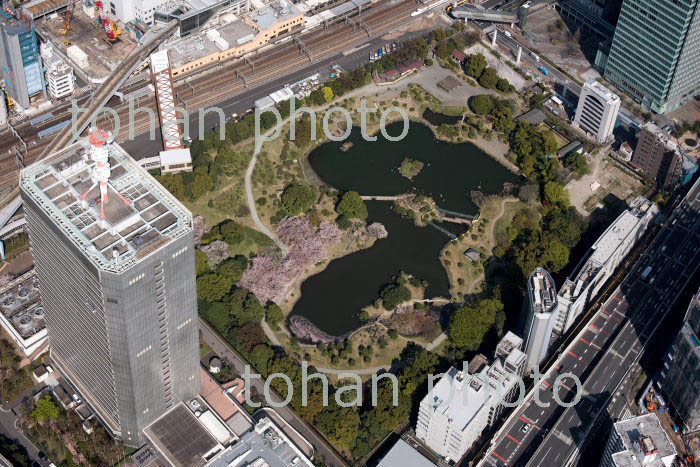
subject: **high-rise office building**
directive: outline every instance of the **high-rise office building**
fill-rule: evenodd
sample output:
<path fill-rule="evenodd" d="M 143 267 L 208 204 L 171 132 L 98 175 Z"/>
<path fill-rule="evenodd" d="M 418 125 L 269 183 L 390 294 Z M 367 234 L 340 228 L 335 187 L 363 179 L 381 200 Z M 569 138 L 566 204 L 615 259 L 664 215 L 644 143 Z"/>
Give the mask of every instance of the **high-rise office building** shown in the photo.
<path fill-rule="evenodd" d="M 573 125 L 581 129 L 595 138 L 598 143 L 602 144 L 611 141 L 620 106 L 620 98 L 594 79 L 590 79 L 583 85 L 573 123 Z"/>
<path fill-rule="evenodd" d="M 700 18 L 698 14 L 698 0 L 624 0 L 605 71 L 605 78 L 627 93 L 645 108 L 658 113 L 663 113 L 674 109 L 688 100 L 700 91 Z"/>
<path fill-rule="evenodd" d="M 484 355 L 478 355 L 469 362 L 466 374 L 452 366 L 435 386 L 432 391 L 423 398 L 420 404 L 416 428 L 416 436 L 434 451 L 445 458 L 456 462 L 465 454 L 479 437 L 485 428 L 491 426 L 498 420 L 503 408 L 503 403 L 512 401 L 520 387 L 517 382 L 525 370 L 525 356 L 521 349 L 523 340 L 512 332 L 508 332 L 501 340 L 497 347 L 494 360 L 490 365 Z"/>
<path fill-rule="evenodd" d="M 189 211 L 161 186 L 116 143 L 108 143 L 106 132 L 92 131 L 89 144 L 75 143 L 21 171 L 20 187 L 29 229 L 31 249 L 40 283 L 52 356 L 55 365 L 113 435 L 132 447 L 143 443 L 142 429 L 180 401 L 194 397 L 199 392 L 198 336 L 192 216 Z"/>
<path fill-rule="evenodd" d="M 683 170 L 683 157 L 678 145 L 670 136 L 652 122 L 648 122 L 643 127 L 631 159 L 631 164 L 641 171 L 647 176 L 655 180 L 661 189 L 672 189 L 680 182 Z"/>
<path fill-rule="evenodd" d="M 5 88 L 12 100 L 24 109 L 31 106 L 30 98 L 39 94 L 43 94 L 45 89 L 43 76 L 42 63 L 39 48 L 39 42 L 34 29 L 23 20 L 17 18 L 11 13 L 5 10 L 0 10 L 0 78 L 5 81 Z"/>
<path fill-rule="evenodd" d="M 527 357 L 526 368 L 529 370 L 542 363 L 547 354 L 556 320 L 557 300 L 555 284 L 550 274 L 544 268 L 538 268 L 531 274 L 527 284 L 527 295 L 524 305 L 526 315 L 525 334 L 525 353 Z"/>
<path fill-rule="evenodd" d="M 681 419 L 688 432 L 700 430 L 700 290 L 693 298 L 686 314 L 683 325 L 665 357 L 661 381 L 662 387 L 676 413 Z"/>

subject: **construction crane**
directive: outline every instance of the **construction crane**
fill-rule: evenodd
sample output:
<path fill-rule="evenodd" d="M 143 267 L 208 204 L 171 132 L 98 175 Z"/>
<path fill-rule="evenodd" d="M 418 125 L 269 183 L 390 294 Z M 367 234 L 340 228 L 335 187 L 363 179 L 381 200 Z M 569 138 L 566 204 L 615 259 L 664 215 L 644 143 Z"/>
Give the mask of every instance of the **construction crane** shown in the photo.
<path fill-rule="evenodd" d="M 61 28 L 60 28 L 58 32 L 62 35 L 66 35 L 68 32 L 72 30 L 72 26 L 71 26 L 73 15 L 72 9 L 67 9 L 64 15 L 64 20 Z"/>
<path fill-rule="evenodd" d="M 98 8 L 99 14 L 100 19 L 104 28 L 106 32 L 106 41 L 111 44 L 117 41 L 119 37 L 123 32 L 123 28 L 118 27 L 116 21 L 112 21 L 107 15 L 104 9 L 103 2 L 98 0 L 95 4 Z"/>

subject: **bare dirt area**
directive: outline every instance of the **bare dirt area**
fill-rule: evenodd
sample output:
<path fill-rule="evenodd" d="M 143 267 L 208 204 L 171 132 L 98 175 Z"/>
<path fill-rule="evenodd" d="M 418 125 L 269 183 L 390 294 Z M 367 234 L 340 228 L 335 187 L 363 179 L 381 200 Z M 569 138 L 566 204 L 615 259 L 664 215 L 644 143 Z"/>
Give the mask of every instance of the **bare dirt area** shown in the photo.
<path fill-rule="evenodd" d="M 399 39 L 407 33 L 433 29 L 439 27 L 447 27 L 452 22 L 443 15 L 433 14 L 422 16 L 402 27 L 383 36 L 382 39 L 388 41 Z"/>
<path fill-rule="evenodd" d="M 570 193 L 571 202 L 583 216 L 588 216 L 611 194 L 622 201 L 642 192 L 642 185 L 636 178 L 620 169 L 617 165 L 601 155 L 596 155 L 589 162 L 591 172 L 579 179 L 570 181 L 566 186 Z"/>
<path fill-rule="evenodd" d="M 480 53 L 485 56 L 489 66 L 495 69 L 500 77 L 505 78 L 519 91 L 531 84 L 524 78 L 509 66 L 500 58 L 494 55 L 492 50 L 486 47 L 482 43 L 477 43 L 464 51 L 467 55 Z"/>
<path fill-rule="evenodd" d="M 595 56 L 595 51 L 597 47 L 597 39 L 581 31 L 571 30 L 566 24 L 555 9 L 546 9 L 535 19 L 530 21 L 526 30 L 525 35 L 533 46 L 542 54 L 554 62 L 573 76 L 578 76 L 584 80 L 601 76 L 592 66 L 591 62 Z"/>
<path fill-rule="evenodd" d="M 695 120 L 700 120 L 700 101 L 694 100 L 696 99 L 692 99 L 682 106 L 670 112 L 665 115 L 667 118 L 677 123 L 687 122 L 691 123 L 697 121 Z"/>

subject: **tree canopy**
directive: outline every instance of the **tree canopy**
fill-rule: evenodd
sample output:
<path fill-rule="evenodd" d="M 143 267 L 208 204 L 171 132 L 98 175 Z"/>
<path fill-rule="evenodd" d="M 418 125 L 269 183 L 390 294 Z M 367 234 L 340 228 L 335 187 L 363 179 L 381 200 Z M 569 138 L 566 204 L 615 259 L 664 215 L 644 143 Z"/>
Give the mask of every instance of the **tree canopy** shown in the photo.
<path fill-rule="evenodd" d="M 231 290 L 232 284 L 230 279 L 222 275 L 214 273 L 208 273 L 197 278 L 197 287 L 198 297 L 202 300 L 209 302 L 215 302 L 221 300 Z"/>
<path fill-rule="evenodd" d="M 368 217 L 368 212 L 364 201 L 356 191 L 350 191 L 345 193 L 344 193 L 340 201 L 336 207 L 336 212 L 340 215 L 350 219 L 354 218 L 364 220 Z"/>
<path fill-rule="evenodd" d="M 293 216 L 303 213 L 309 210 L 317 200 L 317 193 L 316 189 L 313 185 L 299 184 L 291 184 L 286 187 L 282 193 L 281 198 L 281 205 L 288 215 Z"/>
<path fill-rule="evenodd" d="M 471 351 L 478 349 L 489 331 L 493 328 L 497 321 L 498 315 L 503 311 L 504 307 L 502 302 L 495 298 L 481 300 L 474 306 L 464 306 L 458 309 L 451 318 L 449 330 L 450 338 L 455 345 Z"/>

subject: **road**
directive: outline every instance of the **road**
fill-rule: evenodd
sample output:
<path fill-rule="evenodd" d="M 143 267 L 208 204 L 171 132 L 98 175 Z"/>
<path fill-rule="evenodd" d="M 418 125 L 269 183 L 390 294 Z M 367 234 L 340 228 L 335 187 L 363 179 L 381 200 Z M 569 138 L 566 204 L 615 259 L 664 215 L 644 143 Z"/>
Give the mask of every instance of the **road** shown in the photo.
<path fill-rule="evenodd" d="M 539 407 L 530 397 L 516 411 L 510 422 L 503 427 L 482 464 L 497 466 L 535 466 L 552 465 L 563 466 L 577 457 L 584 446 L 591 429 L 609 404 L 620 398 L 622 383 L 631 384 L 629 379 L 625 381 L 627 374 L 653 341 L 653 337 L 680 294 L 690 281 L 699 282 L 697 272 L 700 265 L 700 181 L 698 181 L 639 258 L 631 271 L 546 373 L 546 379 L 540 384 L 541 402 L 553 402 L 554 379 L 563 372 L 569 372 L 577 376 L 582 383 L 583 397 L 579 403 L 567 409 L 553 403 L 548 407 Z M 565 380 L 559 391 L 560 399 L 568 403 L 573 399 L 575 387 L 571 380 Z M 653 272 L 643 281 L 639 275 L 649 265 Z M 528 432 L 523 431 L 526 424 L 532 425 Z"/>
<path fill-rule="evenodd" d="M 285 421 L 302 435 L 308 441 L 313 445 L 316 451 L 322 455 L 326 464 L 332 467 L 339 467 L 348 465 L 342 458 L 321 436 L 317 431 L 296 415 L 292 408 L 288 406 L 277 408 L 274 409 Z M 200 318 L 200 325 L 201 337 L 219 356 L 228 360 L 238 372 L 242 374 L 244 372 L 246 363 L 230 345 L 222 338 L 205 322 Z M 264 393 L 264 382 L 257 378 L 252 380 L 254 386 L 260 395 Z M 281 402 L 280 398 L 273 394 L 272 396 L 275 402 Z"/>
<path fill-rule="evenodd" d="M 40 460 L 39 455 L 40 451 L 24 434 L 17 426 L 18 416 L 11 410 L 7 410 L 0 408 L 0 433 L 17 443 L 19 443 L 26 450 L 33 465 L 46 466 L 50 464 L 48 462 Z"/>

